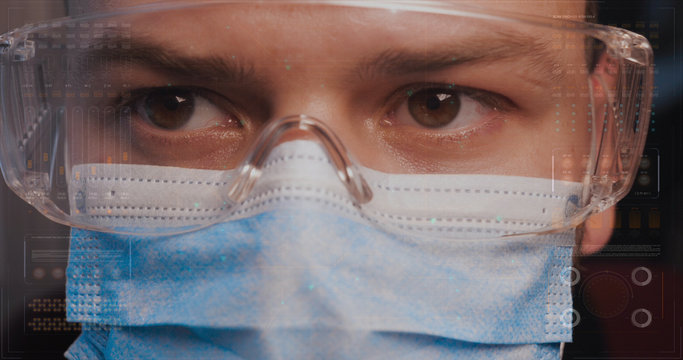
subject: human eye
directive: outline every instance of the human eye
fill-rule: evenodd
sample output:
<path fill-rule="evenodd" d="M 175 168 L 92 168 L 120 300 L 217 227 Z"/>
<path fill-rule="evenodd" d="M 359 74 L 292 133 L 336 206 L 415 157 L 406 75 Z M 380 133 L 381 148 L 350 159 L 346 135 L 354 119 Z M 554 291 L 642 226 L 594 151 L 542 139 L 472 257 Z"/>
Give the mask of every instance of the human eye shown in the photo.
<path fill-rule="evenodd" d="M 164 132 L 189 132 L 213 127 L 232 128 L 241 128 L 241 123 L 237 117 L 216 104 L 218 96 L 207 91 L 198 89 L 173 87 L 155 88 L 137 90 L 131 93 L 128 103 L 135 117 L 139 119 L 139 127 L 141 131 L 157 131 L 161 137 Z"/>
<path fill-rule="evenodd" d="M 111 148 L 117 143 L 130 141 L 130 161 L 138 163 L 186 167 L 215 168 L 231 168 L 237 165 L 245 147 L 255 134 L 255 125 L 241 108 L 233 103 L 227 96 L 202 87 L 190 86 L 158 87 L 140 87 L 120 95 L 117 114 L 116 121 L 110 122 L 103 134 L 90 134 L 104 138 Z"/>
<path fill-rule="evenodd" d="M 513 88 L 490 90 L 480 87 L 459 85 L 453 82 L 421 82 L 398 87 L 383 101 L 383 105 L 373 117 L 376 121 L 368 123 L 373 134 L 372 143 L 380 144 L 386 157 L 400 160 L 385 167 L 391 171 L 403 171 L 425 173 L 463 171 L 477 172 L 483 164 L 513 153 L 520 154 L 521 149 L 515 145 L 529 129 L 539 125 L 541 114 L 528 111 L 529 103 L 519 102 L 526 96 L 507 96 L 515 93 Z M 474 85 L 482 82 L 469 81 Z"/>
<path fill-rule="evenodd" d="M 394 110 L 388 114 L 385 121 L 385 125 L 391 125 L 415 128 L 420 131 L 437 132 L 452 135 L 470 133 L 498 118 L 505 113 L 513 110 L 514 104 L 504 96 L 483 90 L 439 84 L 430 84 L 419 86 L 412 86 L 402 91 Z"/>

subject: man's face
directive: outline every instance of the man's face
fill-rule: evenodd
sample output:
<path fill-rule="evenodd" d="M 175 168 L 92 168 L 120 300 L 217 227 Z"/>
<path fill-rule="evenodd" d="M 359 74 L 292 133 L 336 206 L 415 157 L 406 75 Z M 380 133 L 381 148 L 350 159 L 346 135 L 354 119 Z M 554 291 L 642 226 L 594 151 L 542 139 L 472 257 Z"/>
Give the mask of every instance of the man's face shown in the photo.
<path fill-rule="evenodd" d="M 132 109 L 130 129 L 84 126 L 89 132 L 86 136 L 72 137 L 72 148 L 87 147 L 97 138 L 97 149 L 78 152 L 72 163 L 117 162 L 220 169 L 236 167 L 267 121 L 289 115 L 304 114 L 320 119 L 338 135 L 351 154 L 364 166 L 390 173 L 470 173 L 518 175 L 579 181 L 585 162 L 566 163 L 564 172 L 556 177 L 550 158 L 564 154 L 581 158 L 590 144 L 590 124 L 585 121 L 590 99 L 585 96 L 563 96 L 566 92 L 586 90 L 587 83 L 566 77 L 566 63 L 585 68 L 586 60 L 582 39 L 514 24 L 460 17 L 400 12 L 333 7 L 301 8 L 294 5 L 246 5 L 203 7 L 159 14 L 147 13 L 129 16 L 106 47 L 121 49 L 104 53 L 114 59 L 100 80 L 126 92 L 124 100 Z M 477 6 L 548 16 L 583 15 L 584 3 L 477 2 Z M 76 2 L 71 7 L 91 11 L 140 4 L 144 1 Z M 130 132 L 132 148 L 125 152 L 119 151 L 121 132 Z M 548 90 L 555 88 L 560 96 L 549 96 Z M 441 100 L 438 108 L 430 107 L 435 99 Z"/>

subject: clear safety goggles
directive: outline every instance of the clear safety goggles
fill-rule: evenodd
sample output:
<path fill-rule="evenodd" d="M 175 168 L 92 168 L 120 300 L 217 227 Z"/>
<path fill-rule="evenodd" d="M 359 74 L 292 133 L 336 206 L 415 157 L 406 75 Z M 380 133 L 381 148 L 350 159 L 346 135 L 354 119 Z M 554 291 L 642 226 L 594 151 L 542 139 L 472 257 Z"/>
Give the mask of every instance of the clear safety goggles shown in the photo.
<path fill-rule="evenodd" d="M 187 209 L 191 212 L 177 215 L 179 232 L 191 230 L 230 219 L 258 184 L 273 148 L 296 139 L 317 142 L 361 213 L 378 198 L 369 178 L 398 175 L 422 176 L 427 182 L 440 177 L 458 181 L 458 176 L 471 175 L 543 179 L 580 186 L 574 209 L 551 222 L 520 229 L 519 233 L 550 231 L 577 225 L 592 212 L 603 210 L 624 197 L 632 184 L 647 133 L 652 86 L 652 52 L 646 38 L 626 30 L 582 22 L 485 10 L 458 3 L 412 1 L 354 2 L 348 1 L 304 2 L 195 1 L 148 4 L 26 26 L 0 36 L 0 94 L 2 106 L 0 161 L 4 178 L 11 189 L 50 219 L 67 225 L 103 231 L 123 231 L 112 223 L 98 221 L 103 217 L 155 218 L 142 206 L 87 206 L 92 198 L 119 204 L 132 194 L 113 190 L 130 183 L 142 165 L 154 169 L 155 177 L 144 191 L 169 201 L 168 210 Z M 452 201 L 446 196 L 432 196 L 421 214 L 429 220 L 429 208 L 466 214 L 472 202 L 485 201 L 492 191 L 481 189 L 467 195 L 470 201 Z M 183 204 L 176 200 L 183 174 L 194 169 L 204 171 L 211 185 Z M 111 191 L 87 192 L 72 190 L 93 179 L 106 180 Z M 383 202 L 391 199 L 391 186 L 384 186 Z M 223 206 L 207 208 L 204 204 L 218 199 Z"/>

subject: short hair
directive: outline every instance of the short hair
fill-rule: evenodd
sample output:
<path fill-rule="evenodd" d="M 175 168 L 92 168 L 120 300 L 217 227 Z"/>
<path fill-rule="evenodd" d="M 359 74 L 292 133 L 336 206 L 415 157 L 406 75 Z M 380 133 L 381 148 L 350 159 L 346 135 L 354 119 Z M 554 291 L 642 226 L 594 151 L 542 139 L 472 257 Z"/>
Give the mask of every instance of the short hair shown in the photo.
<path fill-rule="evenodd" d="M 591 37 L 587 37 L 585 41 L 585 49 L 586 63 L 590 72 L 594 71 L 595 68 L 600 57 L 605 50 L 605 44 Z M 597 23 L 599 16 L 599 3 L 596 1 L 587 0 L 585 7 L 585 21 L 591 23 Z"/>

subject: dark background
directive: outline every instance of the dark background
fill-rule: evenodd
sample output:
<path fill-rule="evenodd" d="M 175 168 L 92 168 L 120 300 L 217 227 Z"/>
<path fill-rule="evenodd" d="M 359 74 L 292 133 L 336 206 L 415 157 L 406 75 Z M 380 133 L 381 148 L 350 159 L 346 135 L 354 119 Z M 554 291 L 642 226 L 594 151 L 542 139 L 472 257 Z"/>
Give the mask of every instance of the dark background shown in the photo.
<path fill-rule="evenodd" d="M 683 359 L 683 217 L 681 211 L 683 200 L 682 161 L 681 91 L 683 63 L 678 54 L 683 48 L 680 15 L 683 5 L 682 1 L 600 1 L 599 22 L 626 28 L 645 35 L 653 45 L 655 56 L 655 87 L 649 137 L 636 186 L 617 208 L 617 221 L 610 244 L 595 256 L 580 258 L 576 266 L 574 343 L 566 345 L 564 359 Z M 64 322 L 64 273 L 67 259 L 68 229 L 45 219 L 7 189 L 3 182 L 0 186 L 0 359 L 62 359 L 61 355 L 80 332 L 79 325 Z M 59 0 L 0 0 L 0 33 L 29 22 L 57 17 L 63 15 L 63 2 Z"/>
<path fill-rule="evenodd" d="M 578 324 L 574 329 L 574 343 L 566 345 L 564 359 L 683 359 L 683 268 L 682 225 L 683 183 L 681 179 L 683 137 L 681 130 L 681 75 L 682 63 L 678 54 L 682 49 L 680 12 L 683 8 L 683 1 L 602 1 L 600 5 L 599 22 L 625 28 L 642 34 L 650 40 L 655 54 L 655 85 L 650 128 L 643 161 L 633 190 L 617 207 L 617 221 L 610 244 L 597 255 L 580 259 L 576 267 L 580 278 L 574 289 L 574 301 Z"/>

